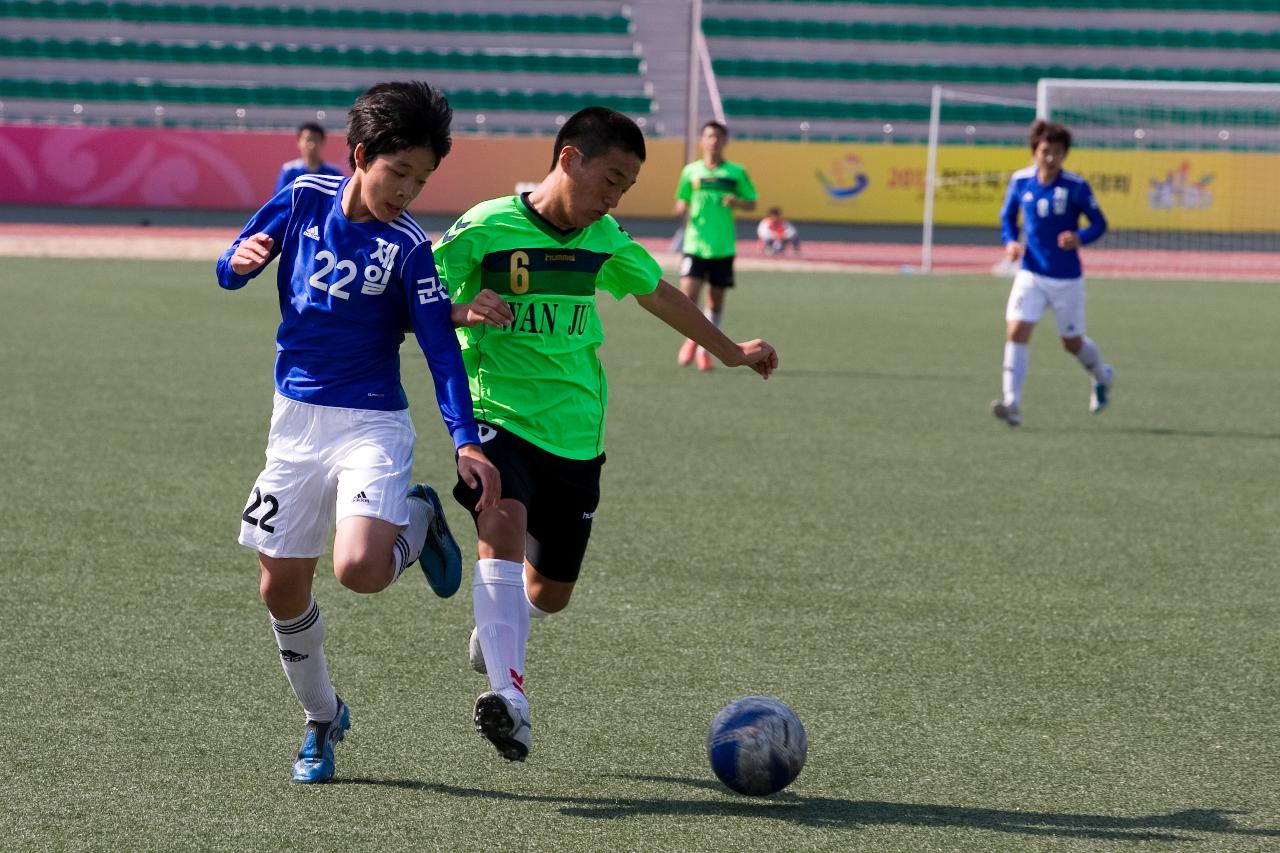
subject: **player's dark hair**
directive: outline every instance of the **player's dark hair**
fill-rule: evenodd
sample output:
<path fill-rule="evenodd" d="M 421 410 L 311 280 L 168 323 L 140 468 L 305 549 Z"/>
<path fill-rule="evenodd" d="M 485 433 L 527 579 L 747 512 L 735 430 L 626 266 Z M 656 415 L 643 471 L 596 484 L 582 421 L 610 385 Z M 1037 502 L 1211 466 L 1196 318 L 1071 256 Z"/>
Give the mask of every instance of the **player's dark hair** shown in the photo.
<path fill-rule="evenodd" d="M 429 147 L 440 161 L 450 152 L 452 143 L 450 132 L 452 110 L 443 93 L 423 81 L 378 83 L 357 98 L 348 114 L 347 137 L 350 168 L 356 169 L 354 153 L 357 144 L 363 144 L 367 164 L 378 156 L 417 147 Z"/>
<path fill-rule="evenodd" d="M 318 135 L 322 141 L 326 136 L 326 132 L 323 126 L 316 122 L 304 122 L 298 126 L 296 133 L 296 137 L 300 137 L 304 132 L 310 132 Z"/>
<path fill-rule="evenodd" d="M 776 215 L 781 216 L 781 211 L 779 207 L 770 207 L 767 212 L 770 215 Z"/>
<path fill-rule="evenodd" d="M 706 129 L 710 128 L 714 129 L 727 139 L 729 135 L 728 127 L 722 122 L 714 120 L 709 120 L 703 124 L 701 131 L 705 132 Z"/>
<path fill-rule="evenodd" d="M 564 147 L 569 144 L 581 151 L 586 161 L 615 148 L 635 155 L 643 162 L 646 157 L 645 141 L 642 131 L 632 119 L 617 111 L 602 106 L 591 106 L 578 111 L 562 125 L 555 140 L 551 165 L 553 171 Z"/>
<path fill-rule="evenodd" d="M 1037 119 L 1030 128 L 1029 141 L 1030 147 L 1033 153 L 1043 141 L 1053 144 L 1062 144 L 1064 152 L 1069 151 L 1072 139 L 1070 131 L 1063 125 L 1041 119 Z"/>

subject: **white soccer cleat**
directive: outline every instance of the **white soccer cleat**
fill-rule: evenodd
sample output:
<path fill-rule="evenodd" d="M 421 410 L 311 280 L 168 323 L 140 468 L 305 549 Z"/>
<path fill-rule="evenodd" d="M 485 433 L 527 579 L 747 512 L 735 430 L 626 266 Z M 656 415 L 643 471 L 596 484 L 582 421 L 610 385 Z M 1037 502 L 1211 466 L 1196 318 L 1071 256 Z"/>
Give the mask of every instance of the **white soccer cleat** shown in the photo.
<path fill-rule="evenodd" d="M 524 761 L 532 747 L 532 733 L 527 711 L 523 711 L 510 699 L 499 693 L 490 691 L 479 696 L 475 704 L 474 719 L 475 730 L 492 743 L 502 757 L 509 762 Z"/>
<path fill-rule="evenodd" d="M 991 405 L 991 409 L 992 413 L 996 418 L 1005 422 L 1011 427 L 1015 427 L 1021 424 L 1021 420 L 1019 408 L 1017 404 L 1007 404 L 1000 400 L 994 400 Z"/>
<path fill-rule="evenodd" d="M 484 659 L 482 647 L 478 638 L 478 631 L 474 626 L 469 636 L 468 650 L 469 662 L 472 669 L 477 672 L 483 674 L 487 674 L 487 667 Z"/>
<path fill-rule="evenodd" d="M 1090 398 L 1089 410 L 1093 413 L 1098 413 L 1105 409 L 1110 400 L 1110 393 L 1114 375 L 1114 368 L 1108 364 L 1103 364 L 1103 372 L 1105 377 L 1104 381 L 1094 383 Z"/>

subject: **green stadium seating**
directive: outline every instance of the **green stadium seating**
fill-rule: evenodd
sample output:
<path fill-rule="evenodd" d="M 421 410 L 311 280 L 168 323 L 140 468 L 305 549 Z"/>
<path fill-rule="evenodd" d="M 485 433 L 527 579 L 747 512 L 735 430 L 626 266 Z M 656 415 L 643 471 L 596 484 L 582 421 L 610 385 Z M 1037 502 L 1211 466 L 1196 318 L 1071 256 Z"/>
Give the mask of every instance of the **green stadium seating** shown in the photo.
<path fill-rule="evenodd" d="M 171 103 L 198 103 L 263 106 L 290 105 L 347 108 L 365 87 L 321 87 L 210 85 L 158 82 L 114 82 L 110 99 Z M 446 89 L 450 101 L 457 110 L 572 111 L 587 103 L 599 104 L 633 114 L 651 113 L 652 105 L 649 97 L 586 92 L 555 92 Z M 0 78 L 0 100 L 24 98 L 91 101 L 108 98 L 104 82 L 83 80 L 48 80 L 13 78 Z"/>
<path fill-rule="evenodd" d="M 598 75 L 639 75 L 640 59 L 630 54 L 537 53 L 529 54 L 399 48 L 339 48 L 331 46 L 290 46 L 271 44 L 164 43 L 108 40 L 12 39 L 0 38 L 0 57 L 142 62 L 207 63 L 341 67 L 403 67 L 427 70 L 447 70 L 520 74 L 553 73 L 588 73 Z"/>
<path fill-rule="evenodd" d="M 624 35 L 629 32 L 630 21 L 622 14 L 485 14 L 450 12 L 402 12 L 350 8 L 338 6 L 305 9 L 273 5 L 250 6 L 191 3 L 87 2 L 76 0 L 55 3 L 48 0 L 0 0 L 0 18 L 71 19 L 117 20 L 145 23 L 164 23 L 252 27 L 305 26 L 320 28 L 482 32 L 615 34 Z"/>
<path fill-rule="evenodd" d="M 853 22 L 794 19 L 759 19 L 708 17 L 703 20 L 704 33 L 710 37 L 789 39 L 991 45 L 1051 45 L 1105 47 L 1152 47 L 1230 50 L 1280 50 L 1280 30 L 1194 30 L 1005 26 L 955 24 L 917 24 L 886 22 Z M 1280 7 L 1273 2 L 1272 11 L 1280 12 Z M 1280 26 L 1280 15 L 1274 21 Z"/>
<path fill-rule="evenodd" d="M 1248 12 L 1273 13 L 1277 11 L 1274 0 L 1039 0 L 1034 4 L 1038 9 L 1070 11 L 1081 9 L 1092 9 L 1112 11 L 1139 10 L 1226 12 Z M 1026 0 L 856 0 L 867 5 L 893 5 L 939 7 L 1003 8 L 1023 8 L 1032 5 Z M 749 0 L 760 5 L 844 5 L 852 0 Z"/>
<path fill-rule="evenodd" d="M 791 79 L 857 81 L 947 82 L 954 84 L 1033 84 L 1041 78 L 1115 79 L 1161 81 L 1214 81 L 1240 83 L 1280 83 L 1280 70 L 1249 67 L 1207 69 L 1193 68 L 1032 65 L 1015 65 L 865 63 L 830 61 L 772 60 L 736 58 L 714 60 L 713 67 L 717 74 L 726 78 Z"/>

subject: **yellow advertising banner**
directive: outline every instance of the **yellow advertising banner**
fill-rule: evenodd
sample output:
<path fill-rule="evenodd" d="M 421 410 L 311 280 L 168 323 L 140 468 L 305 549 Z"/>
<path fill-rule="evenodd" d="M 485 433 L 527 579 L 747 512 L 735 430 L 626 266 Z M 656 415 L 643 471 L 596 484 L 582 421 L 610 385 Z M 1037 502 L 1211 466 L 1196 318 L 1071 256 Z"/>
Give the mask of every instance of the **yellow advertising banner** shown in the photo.
<path fill-rule="evenodd" d="M 1280 232 L 1280 212 L 1268 200 L 1280 196 L 1280 155 L 1264 153 L 1183 151 L 1117 151 L 1079 148 L 1070 153 L 1066 166 L 1089 181 L 1112 228 L 1120 230 L 1235 232 Z M 759 192 L 759 212 L 739 216 L 753 219 L 770 206 L 779 206 L 790 220 L 915 225 L 922 223 L 927 149 L 924 145 L 858 144 L 732 140 L 725 154 L 747 168 Z M 553 142 L 550 138 L 461 138 L 414 209 L 458 214 L 480 200 L 514 191 L 516 183 L 540 181 L 548 169 Z M 1026 147 L 950 146 L 939 150 L 935 219 L 938 225 L 995 227 L 1010 173 L 1031 163 Z M 623 199 L 618 216 L 656 218 L 671 216 L 684 148 L 682 140 L 650 140 L 647 161 L 636 185 Z"/>
<path fill-rule="evenodd" d="M 1080 148 L 1071 152 L 1065 166 L 1088 179 L 1107 218 L 1115 229 L 1226 232 L 1280 232 L 1280 212 L 1268 201 L 1280 192 L 1280 158 L 1271 153 L 1183 151 L 1118 151 Z M 918 224 L 922 221 L 927 154 L 926 146 L 739 141 L 730 147 L 730 157 L 746 164 L 758 187 L 762 207 L 780 206 L 788 217 L 799 220 Z M 939 150 L 935 218 L 938 225 L 995 226 L 1011 173 L 1032 163 L 1026 147 L 951 146 Z"/>

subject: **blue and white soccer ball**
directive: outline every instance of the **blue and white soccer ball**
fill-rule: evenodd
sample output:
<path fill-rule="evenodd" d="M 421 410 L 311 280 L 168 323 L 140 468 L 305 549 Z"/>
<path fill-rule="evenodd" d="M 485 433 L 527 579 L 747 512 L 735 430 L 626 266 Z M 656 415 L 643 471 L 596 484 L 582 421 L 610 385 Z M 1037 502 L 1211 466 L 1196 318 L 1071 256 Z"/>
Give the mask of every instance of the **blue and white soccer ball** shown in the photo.
<path fill-rule="evenodd" d="M 708 755 L 713 770 L 718 778 L 736 792 L 750 796 L 763 796 L 782 790 L 798 776 L 805 762 L 807 754 L 807 735 L 799 719 L 785 703 L 773 698 L 762 696 L 747 696 L 735 700 L 723 708 L 712 721 L 708 737 Z"/>

